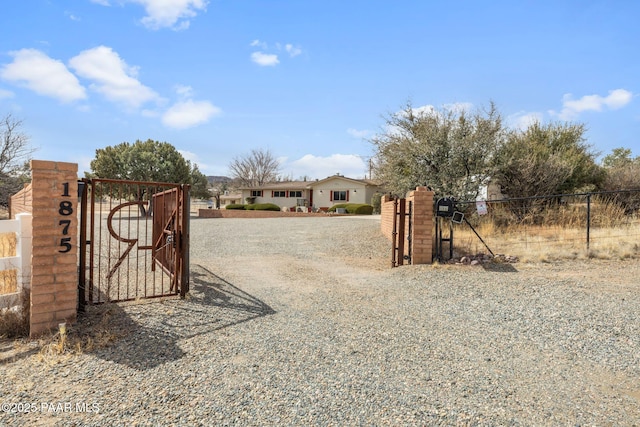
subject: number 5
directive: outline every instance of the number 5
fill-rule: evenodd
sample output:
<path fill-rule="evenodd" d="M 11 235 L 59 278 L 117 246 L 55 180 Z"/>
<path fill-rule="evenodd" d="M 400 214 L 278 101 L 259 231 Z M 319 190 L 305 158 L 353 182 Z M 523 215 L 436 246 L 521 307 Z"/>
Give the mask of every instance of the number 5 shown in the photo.
<path fill-rule="evenodd" d="M 58 251 L 61 253 L 65 253 L 69 252 L 72 248 L 72 246 L 70 242 L 71 241 L 71 237 L 66 237 L 68 238 L 61 238 L 60 242 L 60 246 L 64 248 L 64 249 Z"/>

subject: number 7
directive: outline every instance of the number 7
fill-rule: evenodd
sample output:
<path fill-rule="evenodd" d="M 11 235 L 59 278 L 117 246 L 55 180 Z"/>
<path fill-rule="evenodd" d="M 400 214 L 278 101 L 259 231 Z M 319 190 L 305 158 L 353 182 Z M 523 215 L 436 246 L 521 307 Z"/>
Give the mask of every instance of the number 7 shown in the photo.
<path fill-rule="evenodd" d="M 68 230 L 71 223 L 71 220 L 60 220 L 59 223 L 59 225 L 65 225 L 65 227 L 63 229 L 63 235 L 67 235 L 68 234 Z"/>

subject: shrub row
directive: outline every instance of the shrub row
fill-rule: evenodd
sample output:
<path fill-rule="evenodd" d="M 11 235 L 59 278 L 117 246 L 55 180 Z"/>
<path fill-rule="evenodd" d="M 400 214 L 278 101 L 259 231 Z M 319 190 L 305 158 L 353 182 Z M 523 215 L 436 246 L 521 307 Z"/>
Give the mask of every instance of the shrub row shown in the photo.
<path fill-rule="evenodd" d="M 373 206 L 368 204 L 343 203 L 339 204 L 335 204 L 327 210 L 330 212 L 335 212 L 339 208 L 345 208 L 348 213 L 350 214 L 367 215 L 371 215 L 373 212 Z"/>
<path fill-rule="evenodd" d="M 275 211 L 281 211 L 280 207 L 274 204 L 268 203 L 263 203 L 261 204 L 230 204 L 226 206 L 226 209 L 231 210 L 254 210 Z"/>

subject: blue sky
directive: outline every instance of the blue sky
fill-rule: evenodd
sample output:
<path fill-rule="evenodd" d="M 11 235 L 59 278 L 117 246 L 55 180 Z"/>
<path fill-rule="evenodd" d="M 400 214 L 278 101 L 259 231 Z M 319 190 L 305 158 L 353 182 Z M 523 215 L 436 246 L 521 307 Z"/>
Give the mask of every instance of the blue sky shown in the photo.
<path fill-rule="evenodd" d="M 37 159 L 76 162 L 86 171 L 96 149 L 126 141 L 151 139 L 170 142 L 207 175 L 228 175 L 228 162 L 257 148 L 267 148 L 282 161 L 282 173 L 295 179 L 305 176 L 322 179 L 337 172 L 356 178 L 364 178 L 373 146 L 366 140 L 384 129 L 384 115 L 398 111 L 410 100 L 414 107 L 458 104 L 481 108 L 493 100 L 511 127 L 521 126 L 531 120 L 584 122 L 589 143 L 604 155 L 616 147 L 630 148 L 636 156 L 640 155 L 640 2 L 633 0 L 602 1 L 580 0 L 481 1 L 375 0 L 24 0 L 5 3 L 0 19 L 0 115 L 10 113 L 24 121 L 23 130 L 30 135 Z"/>

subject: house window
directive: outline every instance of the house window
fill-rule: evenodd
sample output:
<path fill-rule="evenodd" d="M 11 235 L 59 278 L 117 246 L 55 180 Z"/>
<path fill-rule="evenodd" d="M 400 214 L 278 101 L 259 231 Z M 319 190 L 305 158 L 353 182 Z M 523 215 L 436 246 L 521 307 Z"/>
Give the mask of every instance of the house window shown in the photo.
<path fill-rule="evenodd" d="M 332 201 L 348 201 L 348 191 L 332 191 Z"/>
<path fill-rule="evenodd" d="M 289 191 L 289 197 L 301 198 L 302 196 L 302 191 Z"/>
<path fill-rule="evenodd" d="M 273 191 L 273 196 L 271 197 L 286 197 L 286 191 Z"/>
<path fill-rule="evenodd" d="M 251 193 L 251 197 L 262 197 L 263 195 L 263 191 L 261 190 L 252 190 Z"/>

